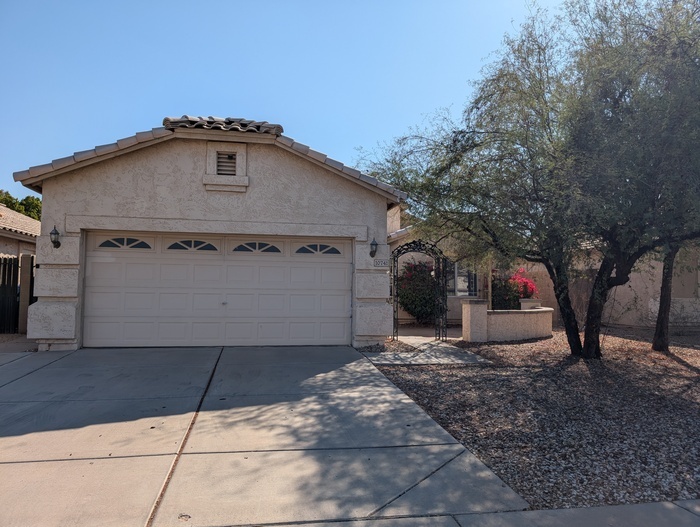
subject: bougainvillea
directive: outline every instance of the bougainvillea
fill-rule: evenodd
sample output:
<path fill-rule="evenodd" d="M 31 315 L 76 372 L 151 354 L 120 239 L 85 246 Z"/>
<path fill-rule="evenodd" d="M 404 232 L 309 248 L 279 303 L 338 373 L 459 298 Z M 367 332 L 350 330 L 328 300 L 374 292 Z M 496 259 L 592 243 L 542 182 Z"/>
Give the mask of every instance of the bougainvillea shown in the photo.
<path fill-rule="evenodd" d="M 434 320 L 434 314 L 437 297 L 437 290 L 433 264 L 426 261 L 410 261 L 404 263 L 398 278 L 398 302 L 402 309 L 415 318 L 419 324 L 432 324 Z"/>
<path fill-rule="evenodd" d="M 523 298 L 536 298 L 539 294 L 536 284 L 530 279 L 523 276 L 524 268 L 520 268 L 511 276 L 506 278 L 497 275 L 495 271 L 492 274 L 492 305 L 494 310 L 515 310 L 520 309 L 519 299 Z"/>

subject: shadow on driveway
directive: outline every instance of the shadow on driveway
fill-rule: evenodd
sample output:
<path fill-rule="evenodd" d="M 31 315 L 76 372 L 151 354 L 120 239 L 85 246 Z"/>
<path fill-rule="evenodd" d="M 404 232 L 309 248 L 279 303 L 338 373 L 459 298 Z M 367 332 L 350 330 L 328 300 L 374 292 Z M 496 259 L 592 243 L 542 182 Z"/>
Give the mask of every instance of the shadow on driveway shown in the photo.
<path fill-rule="evenodd" d="M 451 514 L 522 509 L 528 505 L 423 412 L 356 351 L 348 347 L 297 347 L 293 348 L 251 348 L 87 349 L 65 354 L 33 353 L 0 366 L 0 493 L 5 499 L 4 513 L 17 525 L 64 525 L 68 524 L 133 525 L 229 525 Z"/>

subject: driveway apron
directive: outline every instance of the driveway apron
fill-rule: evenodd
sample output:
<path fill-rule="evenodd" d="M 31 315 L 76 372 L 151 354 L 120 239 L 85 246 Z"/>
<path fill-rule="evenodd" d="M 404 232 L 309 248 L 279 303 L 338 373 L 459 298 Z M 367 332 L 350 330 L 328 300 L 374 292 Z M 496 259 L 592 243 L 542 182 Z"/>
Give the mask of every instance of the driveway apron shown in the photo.
<path fill-rule="evenodd" d="M 34 353 L 0 365 L 0 490 L 5 525 L 211 526 L 364 520 L 381 525 L 454 525 L 454 515 L 522 509 L 528 505 L 382 375 L 368 360 L 350 347 L 279 347 L 273 348 L 201 348 L 82 350 L 71 353 Z"/>

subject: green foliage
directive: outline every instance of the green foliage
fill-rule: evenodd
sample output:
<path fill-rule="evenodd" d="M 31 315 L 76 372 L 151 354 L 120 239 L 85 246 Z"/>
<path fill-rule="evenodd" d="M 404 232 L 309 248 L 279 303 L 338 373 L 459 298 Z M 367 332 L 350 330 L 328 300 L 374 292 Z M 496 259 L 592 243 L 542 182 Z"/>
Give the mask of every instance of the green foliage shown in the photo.
<path fill-rule="evenodd" d="M 700 96 L 700 21 L 697 0 L 568 0 L 562 17 L 553 17 L 538 8 L 515 36 L 505 35 L 504 45 L 474 85 L 474 96 L 465 109 L 461 124 L 442 114 L 425 130 L 413 131 L 387 148 L 382 159 L 367 166 L 370 171 L 409 193 L 410 214 L 418 218 L 433 240 L 454 240 L 469 247 L 487 247 L 505 260 L 520 259 L 544 265 L 552 281 L 572 353 L 600 357 L 599 334 L 603 309 L 611 288 L 627 283 L 635 263 L 648 252 L 700 237 Z M 602 257 L 588 302 L 584 346 L 569 293 L 569 280 L 585 249 Z"/>
<path fill-rule="evenodd" d="M 493 273 L 491 283 L 492 291 L 492 306 L 494 310 L 520 310 L 520 298 L 533 298 L 538 296 L 539 292 L 535 283 L 531 280 L 523 276 L 524 269 L 520 268 L 511 276 L 504 276 Z"/>
<path fill-rule="evenodd" d="M 433 271 L 432 263 L 425 261 L 409 261 L 404 263 L 398 278 L 398 303 L 408 313 L 415 318 L 419 324 L 432 324 L 434 320 L 435 307 L 437 300 L 437 286 Z"/>
<path fill-rule="evenodd" d="M 41 200 L 33 196 L 27 196 L 21 200 L 19 200 L 6 191 L 0 189 L 0 203 L 4 204 L 10 209 L 40 221 L 41 215 L 42 204 Z"/>

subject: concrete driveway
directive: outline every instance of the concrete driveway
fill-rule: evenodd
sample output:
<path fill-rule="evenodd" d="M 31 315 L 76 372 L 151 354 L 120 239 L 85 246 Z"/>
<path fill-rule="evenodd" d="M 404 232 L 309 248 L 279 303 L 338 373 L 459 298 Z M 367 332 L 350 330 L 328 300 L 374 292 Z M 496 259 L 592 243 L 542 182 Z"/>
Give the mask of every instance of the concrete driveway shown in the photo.
<path fill-rule="evenodd" d="M 527 504 L 432 420 L 355 350 L 348 347 L 292 347 L 288 348 L 89 349 L 68 353 L 8 353 L 0 355 L 0 486 L 3 525 L 194 526 L 254 525 L 317 522 L 313 525 L 392 526 L 459 526 L 459 515 L 523 509 Z"/>

